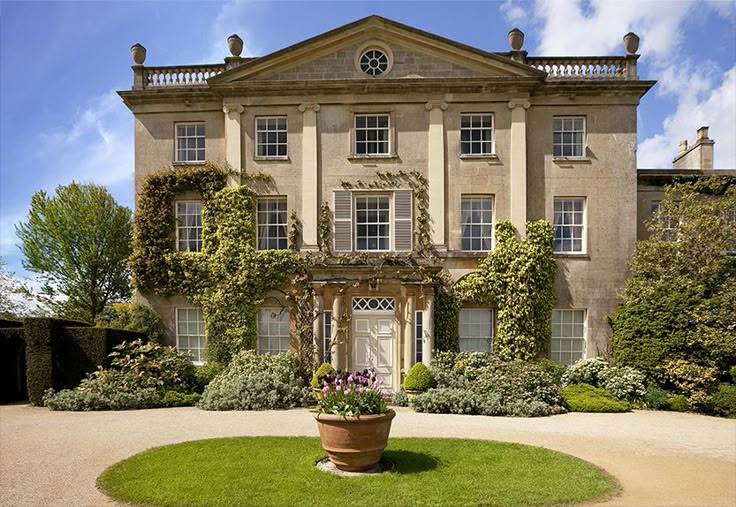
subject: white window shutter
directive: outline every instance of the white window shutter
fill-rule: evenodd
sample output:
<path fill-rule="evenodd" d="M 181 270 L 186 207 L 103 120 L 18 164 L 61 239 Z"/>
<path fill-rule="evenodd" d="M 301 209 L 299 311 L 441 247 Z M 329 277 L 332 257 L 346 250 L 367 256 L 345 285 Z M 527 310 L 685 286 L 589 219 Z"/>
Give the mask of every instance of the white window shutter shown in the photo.
<path fill-rule="evenodd" d="M 333 231 L 334 247 L 334 251 L 341 252 L 347 252 L 352 251 L 352 232 L 353 228 L 352 215 L 352 192 L 348 190 L 336 190 L 333 192 L 334 202 L 334 227 Z"/>
<path fill-rule="evenodd" d="M 413 213 L 412 190 L 399 190 L 394 192 L 394 249 L 397 251 L 412 251 L 412 239 L 413 233 L 412 229 L 413 219 Z"/>

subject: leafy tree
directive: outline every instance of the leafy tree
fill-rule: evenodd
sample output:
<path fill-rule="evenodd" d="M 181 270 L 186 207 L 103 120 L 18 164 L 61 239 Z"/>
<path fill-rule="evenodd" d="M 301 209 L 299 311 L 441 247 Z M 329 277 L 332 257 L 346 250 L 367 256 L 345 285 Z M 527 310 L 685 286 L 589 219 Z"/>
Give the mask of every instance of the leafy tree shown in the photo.
<path fill-rule="evenodd" d="M 648 225 L 651 232 L 650 239 L 638 242 L 631 264 L 632 274 L 623 291 L 620 305 L 610 319 L 613 330 L 613 350 L 616 363 L 637 368 L 662 385 L 687 396 L 692 406 L 701 407 L 707 397 L 707 392 L 720 378 L 725 380 L 729 366 L 736 364 L 736 237 L 736 177 L 712 177 L 707 179 L 680 182 L 669 186 L 658 210 Z"/>
<path fill-rule="evenodd" d="M 164 339 L 164 325 L 159 316 L 151 307 L 135 302 L 118 302 L 107 306 L 104 310 L 98 317 L 96 322 L 98 326 L 135 331 L 144 333 L 151 342 L 163 343 Z"/>
<path fill-rule="evenodd" d="M 57 187 L 53 196 L 49 197 L 44 190 L 33 194 L 27 222 L 16 225 L 16 233 L 23 243 L 21 249 L 25 255 L 24 268 L 39 274 L 43 285 L 43 297 L 55 313 L 62 317 L 94 322 L 108 303 L 128 298 L 131 294 L 128 258 L 131 252 L 131 210 L 119 205 L 104 187 L 91 184 L 73 184 Z"/>

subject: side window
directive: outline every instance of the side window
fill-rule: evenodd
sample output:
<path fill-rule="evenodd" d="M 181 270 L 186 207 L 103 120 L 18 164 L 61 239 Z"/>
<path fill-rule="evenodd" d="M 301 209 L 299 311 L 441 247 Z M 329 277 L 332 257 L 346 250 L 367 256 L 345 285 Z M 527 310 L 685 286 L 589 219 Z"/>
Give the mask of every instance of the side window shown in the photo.
<path fill-rule="evenodd" d="M 461 309 L 459 313 L 459 323 L 460 351 L 481 352 L 492 352 L 493 327 L 493 317 L 492 310 L 488 309 Z"/>
<path fill-rule="evenodd" d="M 287 143 L 288 130 L 287 117 L 260 117 L 256 119 L 256 158 L 285 158 L 288 154 L 288 141 Z"/>
<path fill-rule="evenodd" d="M 390 114 L 362 114 L 354 116 L 354 155 L 360 156 L 371 155 L 386 155 L 390 154 Z"/>
<path fill-rule="evenodd" d="M 289 317 L 290 315 L 287 310 L 280 308 L 260 308 L 258 314 L 257 324 L 258 346 L 258 354 L 276 354 L 289 351 L 290 341 Z"/>
<path fill-rule="evenodd" d="M 203 315 L 201 308 L 176 308 L 176 329 L 177 351 L 190 354 L 192 362 L 200 364 L 204 362 L 204 354 L 205 336 Z"/>
<path fill-rule="evenodd" d="M 553 157 L 583 157 L 585 154 L 585 118 L 581 116 L 579 117 L 555 117 L 553 120 Z"/>
<path fill-rule="evenodd" d="M 177 240 L 177 250 L 187 252 L 197 252 L 201 251 L 202 243 L 202 210 L 200 201 L 177 201 L 175 204 L 176 208 Z"/>
<path fill-rule="evenodd" d="M 288 247 L 287 216 L 287 202 L 286 198 L 259 198 L 257 204 L 257 243 L 258 249 L 285 249 Z"/>
<path fill-rule="evenodd" d="M 461 198 L 461 248 L 465 251 L 488 251 L 492 249 L 493 233 L 493 218 L 492 214 L 493 200 L 491 196 L 469 196 Z"/>
<path fill-rule="evenodd" d="M 554 218 L 553 222 L 555 231 L 554 242 L 554 253 L 564 253 L 581 254 L 585 252 L 585 198 L 554 198 Z"/>
<path fill-rule="evenodd" d="M 492 114 L 462 114 L 461 119 L 460 136 L 461 134 L 460 146 L 462 155 L 490 155 L 494 153 L 494 119 Z"/>
<path fill-rule="evenodd" d="M 585 348 L 585 310 L 553 310 L 551 320 L 551 360 L 564 364 L 571 365 L 584 356 Z"/>
<path fill-rule="evenodd" d="M 185 163 L 197 163 L 205 161 L 205 123 L 179 123 L 175 125 L 175 161 Z"/>

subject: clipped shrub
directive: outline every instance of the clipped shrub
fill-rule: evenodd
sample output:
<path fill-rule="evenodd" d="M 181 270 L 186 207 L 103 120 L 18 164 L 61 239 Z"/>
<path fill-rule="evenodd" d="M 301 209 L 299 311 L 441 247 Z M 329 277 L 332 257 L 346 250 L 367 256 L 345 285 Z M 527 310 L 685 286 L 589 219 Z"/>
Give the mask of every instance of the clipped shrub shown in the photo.
<path fill-rule="evenodd" d="M 653 383 L 650 383 L 646 388 L 646 390 L 642 400 L 644 407 L 651 410 L 670 410 L 670 394 L 666 391 Z"/>
<path fill-rule="evenodd" d="M 600 358 L 584 358 L 579 360 L 567 369 L 561 379 L 561 385 L 566 386 L 576 384 L 586 384 L 592 386 L 599 386 L 599 374 L 603 371 L 609 368 L 608 363 Z"/>
<path fill-rule="evenodd" d="M 99 391 L 74 389 L 74 390 L 65 389 L 58 392 L 49 389 L 43 398 L 43 404 L 51 410 L 70 411 L 122 410 L 129 410 L 151 408 L 161 406 L 161 393 L 155 388 L 145 388 L 127 392 L 114 389 Z"/>
<path fill-rule="evenodd" d="M 694 362 L 682 359 L 677 359 L 664 362 L 663 369 L 665 378 L 676 390 L 687 398 L 689 406 L 696 409 L 701 409 L 706 405 L 708 397 L 708 392 L 715 386 L 717 381 L 718 371 L 715 367 L 698 364 Z"/>
<path fill-rule="evenodd" d="M 260 410 L 289 408 L 314 404 L 314 399 L 310 388 L 305 387 L 298 370 L 297 355 L 288 352 L 274 355 L 259 355 L 251 350 L 244 350 L 235 356 L 233 360 L 205 389 L 198 406 L 205 410 Z"/>
<path fill-rule="evenodd" d="M 683 395 L 675 395 L 669 398 L 669 409 L 673 411 L 680 412 L 687 412 L 690 408 L 687 397 Z"/>
<path fill-rule="evenodd" d="M 98 317 L 96 322 L 97 326 L 133 331 L 141 333 L 147 336 L 148 340 L 154 342 L 163 343 L 164 337 L 164 327 L 160 317 L 153 309 L 146 305 L 134 302 L 125 302 L 121 303 L 115 303 L 108 305 Z"/>
<path fill-rule="evenodd" d="M 312 378 L 310 383 L 311 387 L 316 388 L 321 386 L 320 378 L 328 375 L 333 376 L 337 373 L 330 363 L 322 363 L 313 374 Z"/>
<path fill-rule="evenodd" d="M 424 363 L 415 363 L 409 370 L 402 385 L 404 390 L 425 391 L 435 386 L 435 382 L 430 370 Z"/>
<path fill-rule="evenodd" d="M 404 390 L 400 388 L 393 393 L 391 402 L 394 406 L 405 407 L 409 406 L 409 401 L 407 396 Z"/>
<path fill-rule="evenodd" d="M 499 359 L 487 353 L 477 352 L 457 352 L 445 351 L 436 353 L 432 361 L 431 368 L 432 375 L 435 380 L 437 386 L 441 388 L 463 388 L 467 382 L 475 380 L 485 368 L 500 361 Z"/>
<path fill-rule="evenodd" d="M 612 394 L 618 399 L 630 402 L 638 401 L 646 394 L 645 375 L 630 367 L 613 367 L 599 371 L 598 376 L 599 386 Z"/>
<path fill-rule="evenodd" d="M 709 412 L 715 415 L 726 417 L 736 417 L 736 385 L 721 383 L 710 397 L 707 404 Z"/>
<path fill-rule="evenodd" d="M 736 383 L 736 365 L 732 366 L 731 365 L 729 372 L 731 378 L 731 382 Z"/>
<path fill-rule="evenodd" d="M 569 409 L 574 412 L 625 412 L 629 410 L 629 405 L 625 402 L 619 400 L 606 390 L 587 384 L 572 384 L 562 388 L 561 392 Z"/>
<path fill-rule="evenodd" d="M 534 363 L 517 360 L 511 361 L 503 361 L 495 359 L 485 367 L 474 381 L 468 383 L 466 387 L 470 391 L 482 396 L 496 395 L 503 405 L 520 401 L 527 402 L 539 402 L 549 405 L 558 405 L 562 403 L 558 387 L 553 381 L 550 376 Z"/>
<path fill-rule="evenodd" d="M 160 404 L 164 407 L 171 407 L 194 406 L 198 403 L 201 397 L 200 393 L 184 393 L 176 391 L 165 391 Z"/>

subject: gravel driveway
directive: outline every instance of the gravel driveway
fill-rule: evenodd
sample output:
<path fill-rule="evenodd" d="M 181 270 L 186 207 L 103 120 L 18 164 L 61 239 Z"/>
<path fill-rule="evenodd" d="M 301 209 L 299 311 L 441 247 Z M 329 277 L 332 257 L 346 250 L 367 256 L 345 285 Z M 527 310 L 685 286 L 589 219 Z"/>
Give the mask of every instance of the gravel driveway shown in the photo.
<path fill-rule="evenodd" d="M 399 409 L 392 428 L 392 436 L 462 437 L 517 442 L 546 447 L 580 457 L 605 469 L 619 480 L 623 489 L 622 494 L 601 506 L 719 506 L 736 507 L 736 421 L 689 414 L 643 411 L 624 414 L 575 414 L 533 419 L 427 414 L 418 414 L 406 409 Z M 244 435 L 317 435 L 315 423 L 307 409 L 259 412 L 207 412 L 192 408 L 159 409 L 137 411 L 76 413 L 51 411 L 26 405 L 0 405 L 0 505 L 7 506 L 81 506 L 115 505 L 95 488 L 96 477 L 109 465 L 148 448 L 195 439 Z"/>

